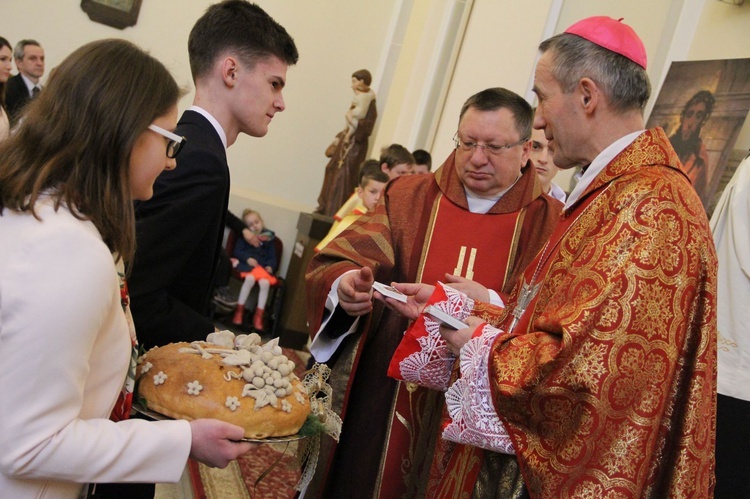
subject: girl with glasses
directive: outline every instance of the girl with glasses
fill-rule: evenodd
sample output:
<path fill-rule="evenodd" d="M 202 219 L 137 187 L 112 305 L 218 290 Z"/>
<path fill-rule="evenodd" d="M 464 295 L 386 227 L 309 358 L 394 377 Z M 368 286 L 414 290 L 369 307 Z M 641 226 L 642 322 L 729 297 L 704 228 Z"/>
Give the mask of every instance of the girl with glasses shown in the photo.
<path fill-rule="evenodd" d="M 101 482 L 178 482 L 189 456 L 213 466 L 226 466 L 231 460 L 250 450 L 250 444 L 237 442 L 245 432 L 239 427 L 215 420 L 149 422 L 129 419 L 137 343 L 130 318 L 123 263 L 133 258 L 135 225 L 132 201 L 150 198 L 154 180 L 163 170 L 175 167 L 174 157 L 184 139 L 173 134 L 181 90 L 162 64 L 135 46 L 122 40 L 102 40 L 83 45 L 57 67 L 40 96 L 28 105 L 24 119 L 11 138 L 0 145 L 0 385 L 4 388 L 0 401 L 0 488 L 3 496 L 73 498 L 92 489 L 83 484 Z"/>

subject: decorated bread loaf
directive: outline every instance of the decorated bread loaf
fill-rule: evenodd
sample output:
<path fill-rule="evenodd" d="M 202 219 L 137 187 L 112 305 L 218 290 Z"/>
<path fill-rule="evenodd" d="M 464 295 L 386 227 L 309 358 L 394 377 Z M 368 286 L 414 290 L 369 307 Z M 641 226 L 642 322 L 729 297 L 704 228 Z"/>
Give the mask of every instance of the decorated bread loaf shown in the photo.
<path fill-rule="evenodd" d="M 296 435 L 310 412 L 310 402 L 306 391 L 294 373 L 295 364 L 284 355 L 276 340 L 260 346 L 260 337 L 256 334 L 236 336 L 228 330 L 209 335 L 206 342 L 174 343 L 151 349 L 139 359 L 137 370 L 138 396 L 146 402 L 148 409 L 173 418 L 185 419 L 212 418 L 223 420 L 243 427 L 247 438 L 263 438 Z"/>

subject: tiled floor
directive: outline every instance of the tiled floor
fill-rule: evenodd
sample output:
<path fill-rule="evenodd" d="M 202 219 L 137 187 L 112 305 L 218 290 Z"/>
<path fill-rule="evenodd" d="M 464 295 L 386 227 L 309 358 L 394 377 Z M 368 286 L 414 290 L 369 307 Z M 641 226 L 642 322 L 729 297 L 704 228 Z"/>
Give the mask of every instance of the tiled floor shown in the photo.
<path fill-rule="evenodd" d="M 180 482 L 173 484 L 157 484 L 156 487 L 154 499 L 194 499 L 194 496 L 187 469 L 183 473 Z"/>

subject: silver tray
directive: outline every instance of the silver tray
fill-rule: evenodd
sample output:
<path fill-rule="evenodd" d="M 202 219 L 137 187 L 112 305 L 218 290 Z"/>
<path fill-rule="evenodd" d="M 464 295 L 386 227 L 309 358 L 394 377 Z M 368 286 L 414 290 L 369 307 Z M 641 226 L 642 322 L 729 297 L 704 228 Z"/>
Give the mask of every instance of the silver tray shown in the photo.
<path fill-rule="evenodd" d="M 243 438 L 238 441 L 260 444 L 271 444 L 295 442 L 307 438 L 306 436 L 298 434 L 280 437 L 254 438 Z M 169 417 L 146 408 L 135 402 L 132 407 L 134 411 L 140 414 L 146 418 L 154 421 L 173 420 L 174 418 Z"/>

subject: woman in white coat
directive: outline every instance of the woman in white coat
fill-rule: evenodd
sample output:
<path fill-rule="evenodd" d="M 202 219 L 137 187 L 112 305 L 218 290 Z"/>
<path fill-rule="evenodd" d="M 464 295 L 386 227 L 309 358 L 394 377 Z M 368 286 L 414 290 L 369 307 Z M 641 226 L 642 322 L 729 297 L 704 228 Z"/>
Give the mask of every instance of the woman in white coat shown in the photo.
<path fill-rule="evenodd" d="M 40 97 L 34 100 L 17 132 L 0 147 L 0 497 L 75 498 L 91 489 L 84 484 L 100 482 L 177 482 L 189 456 L 213 466 L 223 466 L 251 449 L 251 444 L 237 442 L 245 432 L 239 427 L 215 420 L 149 422 L 129 419 L 135 339 L 129 315 L 122 263 L 133 256 L 135 235 L 132 199 L 148 199 L 152 194 L 152 184 L 161 171 L 175 167 L 175 157 L 184 139 L 174 135 L 180 89 L 163 65 L 128 41 L 104 40 L 83 45 L 58 66 Z"/>

